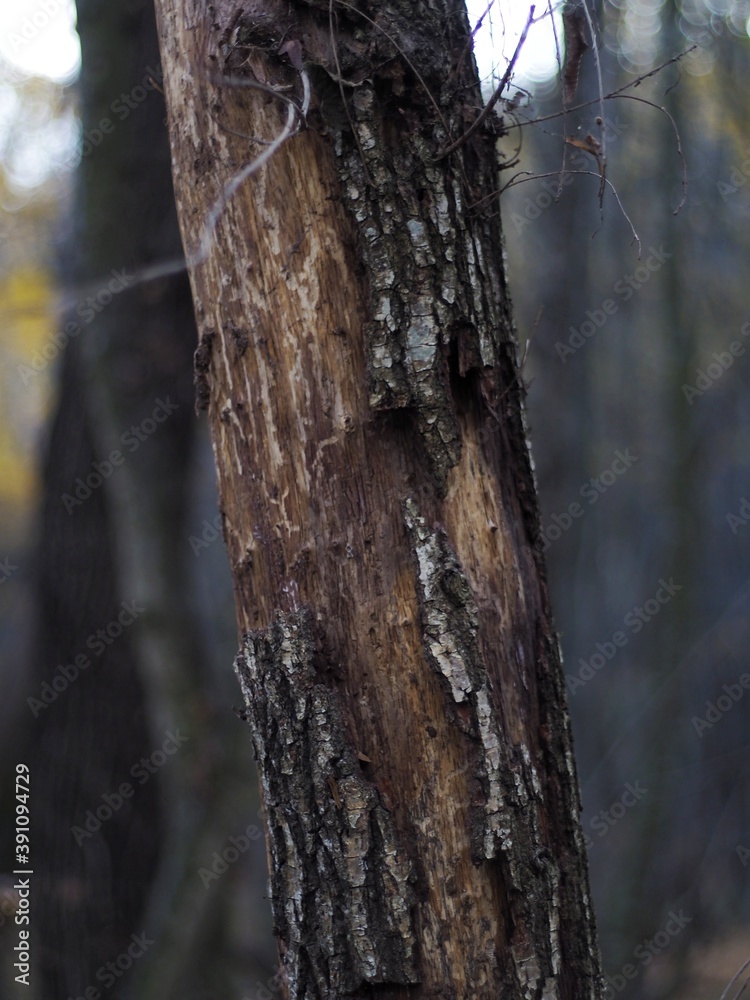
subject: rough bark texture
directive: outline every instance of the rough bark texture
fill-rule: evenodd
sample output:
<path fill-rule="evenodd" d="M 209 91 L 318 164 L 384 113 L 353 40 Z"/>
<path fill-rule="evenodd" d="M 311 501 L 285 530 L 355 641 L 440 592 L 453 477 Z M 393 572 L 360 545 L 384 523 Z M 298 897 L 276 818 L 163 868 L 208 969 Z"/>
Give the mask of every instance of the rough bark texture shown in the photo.
<path fill-rule="evenodd" d="M 243 641 L 237 660 L 267 808 L 272 902 L 290 998 L 342 997 L 583 999 L 599 996 L 598 959 L 563 682 L 547 598 L 496 208 L 473 207 L 496 187 L 495 135 L 480 131 L 447 158 L 440 152 L 469 126 L 481 105 L 464 9 L 456 0 L 380 3 L 157 0 L 176 190 L 201 339 L 196 358 L 197 401 L 211 420 L 225 529 Z M 313 84 L 306 125 L 236 192 L 207 241 L 205 226 L 226 185 L 282 128 L 290 107 L 271 93 L 237 85 L 244 79 L 261 83 L 301 106 Z"/>
<path fill-rule="evenodd" d="M 247 635 L 236 666 L 250 717 L 268 817 L 272 897 L 276 903 L 277 932 L 286 946 L 285 961 L 291 995 L 307 995 L 306 983 L 313 980 L 319 995 L 350 995 L 363 983 L 415 983 L 412 870 L 408 857 L 400 846 L 390 813 L 383 805 L 375 784 L 368 780 L 348 738 L 339 701 L 329 687 L 318 682 L 312 615 L 305 610 L 287 615 L 279 614 L 274 627 Z"/>

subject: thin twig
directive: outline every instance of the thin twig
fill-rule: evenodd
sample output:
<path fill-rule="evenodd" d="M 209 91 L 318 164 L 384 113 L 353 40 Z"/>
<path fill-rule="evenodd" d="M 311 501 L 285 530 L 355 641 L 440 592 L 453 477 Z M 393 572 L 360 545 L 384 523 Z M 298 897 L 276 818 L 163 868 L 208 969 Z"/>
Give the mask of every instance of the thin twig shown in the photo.
<path fill-rule="evenodd" d="M 101 292 L 112 275 L 107 275 L 87 282 L 69 291 L 58 293 L 48 311 L 58 319 L 84 303 L 88 298 Z M 127 293 L 140 285 L 176 275 L 184 271 L 187 266 L 184 256 L 163 259 L 152 265 L 138 268 L 123 289 Z M 41 305 L 33 309 L 28 308 L 18 309 L 0 309 L 0 317 L 5 321 L 11 321 L 17 317 L 47 313 L 47 308 Z"/>
<path fill-rule="evenodd" d="M 673 57 L 663 62 L 652 70 L 620 88 L 607 96 L 615 96 L 632 86 L 638 86 L 646 80 L 660 72 L 670 64 L 677 63 L 683 58 L 698 48 L 698 44 L 694 44 L 687 49 Z"/>
<path fill-rule="evenodd" d="M 603 194 L 606 183 L 612 188 L 621 210 L 627 220 L 638 243 L 640 256 L 640 242 L 632 223 L 624 209 L 615 188 L 606 178 L 606 132 L 602 102 L 615 99 L 627 99 L 646 104 L 662 112 L 668 117 L 674 132 L 682 169 L 682 196 L 679 204 L 672 214 L 677 215 L 686 202 L 688 189 L 686 160 L 682 146 L 680 133 L 674 118 L 666 108 L 646 99 L 623 93 L 627 90 L 637 86 L 669 65 L 677 62 L 698 47 L 694 45 L 659 65 L 652 70 L 608 94 L 599 97 L 570 109 L 563 107 L 563 111 L 535 119 L 530 119 L 524 122 L 514 121 L 518 128 L 530 124 L 537 125 L 542 122 L 562 117 L 564 123 L 566 111 L 577 111 L 598 103 L 602 111 L 602 144 L 599 201 L 603 219 Z M 476 203 L 478 205 L 501 193 L 515 181 L 513 177 L 505 186 L 498 191 Z M 559 185 L 565 170 L 567 143 L 564 143 L 563 170 L 556 175 L 560 178 Z M 543 178 L 550 174 L 535 175 Z M 597 55 L 597 70 L 599 71 L 598 53 Z M 571 171 L 576 174 L 587 171 Z M 593 29 L 590 23 L 594 43 Z"/>
<path fill-rule="evenodd" d="M 499 170 L 507 170 L 514 166 L 519 162 L 521 153 L 523 146 L 523 133 L 519 133 L 520 141 L 507 162 L 499 163 Z"/>
<path fill-rule="evenodd" d="M 687 174 L 687 166 L 681 143 L 681 137 L 676 123 L 672 115 L 666 108 L 646 99 L 631 95 L 621 94 L 614 95 L 619 99 L 627 99 L 643 103 L 660 111 L 667 116 L 672 126 L 674 132 L 677 145 L 677 151 L 681 161 L 682 169 L 682 197 L 678 207 L 674 210 L 673 215 L 677 215 L 681 210 L 685 203 L 687 198 L 688 185 Z"/>
<path fill-rule="evenodd" d="M 497 412 L 497 407 L 511 390 L 516 383 L 520 381 L 525 363 L 527 359 L 530 347 L 538 328 L 540 320 L 544 310 L 544 305 L 541 305 L 538 310 L 532 331 L 527 339 L 523 354 L 516 371 L 514 377 L 497 400 L 494 409 L 485 399 L 485 405 L 498 424 L 502 422 Z"/>
<path fill-rule="evenodd" d="M 562 65 L 562 58 L 558 34 L 552 7 L 552 0 L 548 0 L 548 13 L 550 17 L 555 45 L 557 66 L 561 76 L 563 72 Z M 566 144 L 563 144 L 563 151 L 561 167 L 558 178 L 558 186 L 556 200 L 559 200 L 562 193 L 563 177 L 565 172 L 568 152 Z M 566 123 L 567 109 L 563 100 L 563 134 L 567 133 Z"/>
<path fill-rule="evenodd" d="M 527 340 L 523 356 L 521 362 L 521 369 L 522 369 L 527 359 L 530 347 L 538 329 L 540 321 L 544 311 L 544 305 L 541 305 L 538 310 L 534 325 L 530 334 Z"/>
<path fill-rule="evenodd" d="M 590 32 L 592 44 L 599 91 L 600 114 L 602 122 L 600 127 L 601 137 L 601 181 L 599 195 L 600 212 L 603 220 L 603 200 L 605 187 L 606 167 L 606 131 L 604 125 L 604 100 L 601 64 L 593 21 L 586 0 L 583 0 L 582 5 Z"/>
<path fill-rule="evenodd" d="M 610 100 L 621 95 L 626 90 L 637 86 L 669 65 L 677 62 L 699 47 L 694 45 L 661 64 L 651 71 L 631 81 L 614 91 L 604 96 L 604 100 Z M 521 128 L 528 125 L 536 125 L 542 122 L 556 119 L 564 115 L 565 111 L 561 111 L 537 118 L 518 122 L 517 127 Z M 600 102 L 600 97 L 579 104 L 571 108 L 567 109 L 568 113 L 584 109 Z"/>
<path fill-rule="evenodd" d="M 309 111 L 311 92 L 309 77 L 305 69 L 298 69 L 303 88 L 303 98 L 301 108 L 284 95 L 259 83 L 256 89 L 265 90 L 287 103 L 287 120 L 279 135 L 269 143 L 265 150 L 243 168 L 227 183 L 208 214 L 200 240 L 197 254 L 187 257 L 188 266 L 195 267 L 203 263 L 209 255 L 211 236 L 220 218 L 232 197 L 247 178 L 256 173 L 267 163 L 292 134 L 299 130 L 300 121 L 304 122 Z M 243 85 L 253 86 L 253 82 L 245 81 Z"/>
<path fill-rule="evenodd" d="M 513 55 L 497 88 L 477 118 L 464 134 L 437 155 L 436 160 L 442 159 L 465 143 L 476 130 L 480 127 L 492 110 L 499 99 L 509 80 L 518 56 L 522 47 L 525 42 L 528 31 L 533 21 L 535 7 L 531 4 L 528 18 Z"/>
<path fill-rule="evenodd" d="M 266 140 L 256 136 L 252 136 L 228 126 L 221 122 L 213 113 L 209 108 L 209 115 L 218 128 L 230 134 L 234 135 L 247 141 L 253 143 L 266 146 L 270 144 L 271 140 Z"/>
<path fill-rule="evenodd" d="M 742 965 L 732 978 L 718 1000 L 727 1000 L 729 991 L 737 981 L 739 977 L 750 964 L 750 957 Z M 737 1000 L 738 993 L 735 997 L 735 1000 Z"/>
<path fill-rule="evenodd" d="M 479 31 L 485 18 L 491 10 L 497 0 L 490 0 L 486 8 L 479 18 L 470 34 L 469 38 L 452 72 L 452 79 L 457 75 L 468 53 L 472 47 L 476 33 Z"/>
<path fill-rule="evenodd" d="M 282 92 L 282 88 L 275 88 L 248 77 L 236 76 L 226 76 L 218 74 L 211 74 L 209 78 L 211 82 L 219 86 L 228 86 L 238 88 L 248 88 L 261 91 L 281 100 L 297 109 L 298 107 L 292 99 Z"/>
<path fill-rule="evenodd" d="M 499 198 L 509 187 L 530 181 L 550 177 L 555 177 L 559 175 L 559 171 L 554 171 L 538 174 L 528 171 L 521 171 L 516 174 L 501 188 L 481 199 L 468 207 L 473 210 L 496 197 Z M 642 245 L 641 241 L 630 218 L 624 208 L 615 187 L 609 179 L 605 178 L 605 184 L 611 188 L 621 212 L 630 227 L 633 237 L 633 242 L 638 243 L 638 257 L 640 260 Z M 599 172 L 581 169 L 569 170 L 570 174 L 590 175 L 596 177 L 601 181 L 601 176 Z"/>

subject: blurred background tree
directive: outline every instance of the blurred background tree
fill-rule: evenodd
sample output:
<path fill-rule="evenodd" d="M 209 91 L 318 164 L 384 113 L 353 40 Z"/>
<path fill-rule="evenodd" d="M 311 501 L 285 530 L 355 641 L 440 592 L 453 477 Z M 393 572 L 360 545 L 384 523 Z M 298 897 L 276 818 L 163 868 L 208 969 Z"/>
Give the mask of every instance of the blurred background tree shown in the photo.
<path fill-rule="evenodd" d="M 69 4 L 32 2 L 5 17 L 0 78 L 0 348 L 3 357 L 0 438 L 0 642 L 3 652 L 3 871 L 12 871 L 12 775 L 18 759 L 33 766 L 37 996 L 66 998 L 94 983 L 107 996 L 210 998 L 263 997 L 275 965 L 261 840 L 207 885 L 198 873 L 259 818 L 248 738 L 231 709 L 239 700 L 231 667 L 236 644 L 230 580 L 217 534 L 214 473 L 204 425 L 192 413 L 192 361 L 195 339 L 187 282 L 179 267 L 153 14 L 146 0 L 112 6 L 93 0 L 77 4 L 83 68 L 79 74 Z M 560 170 L 565 137 L 599 136 L 596 116 L 604 117 L 609 176 L 642 241 L 642 258 L 610 191 L 600 219 L 596 177 L 577 176 L 568 184 L 518 177 L 500 199 L 521 345 L 533 334 L 524 371 L 553 598 L 566 664 L 603 956 L 613 995 L 676 998 L 716 996 L 750 951 L 750 823 L 747 774 L 748 547 L 750 504 L 747 374 L 750 310 L 746 288 L 750 178 L 748 0 L 620 0 L 594 8 L 605 95 L 696 43 L 699 48 L 628 93 L 665 107 L 675 121 L 688 165 L 688 203 L 674 216 L 682 196 L 681 165 L 672 125 L 659 111 L 624 97 L 549 119 L 561 109 L 553 38 L 543 22 L 530 31 L 513 83 L 529 93 L 503 115 L 510 132 L 499 147 L 508 160 L 522 138 L 521 163 L 501 173 L 501 185 L 522 169 L 539 175 Z M 85 503 L 67 510 L 60 498 L 104 459 L 168 397 L 179 407 Z M 489 84 L 503 73 L 528 8 L 497 2 L 477 33 L 477 57 Z M 70 830 L 129 779 L 135 795 L 80 846 Z M 5 996 L 22 995 L 13 981 L 12 879 L 6 879 L 1 908 L 0 958 Z M 123 952 L 134 932 L 156 941 L 108 993 L 95 972 Z M 28 703 L 82 652 L 92 666 L 35 716 Z M 134 599 L 146 610 L 98 657 L 86 642 Z M 155 753 L 176 728 L 189 739 L 142 787 L 131 775 L 132 766 Z M 139 277 L 84 324 L 78 308 L 105 288 L 115 270 Z M 599 98 L 594 59 L 587 52 L 575 103 Z M 75 318 L 82 333 L 57 351 L 52 338 Z M 570 165 L 597 171 L 596 159 L 569 146 Z M 488 5 L 470 5 L 476 22 Z"/>
<path fill-rule="evenodd" d="M 9 132 L 6 181 L 11 192 L 25 185 L 27 205 L 8 203 L 9 218 L 26 240 L 6 256 L 7 315 L 16 330 L 6 347 L 6 401 L 37 393 L 51 412 L 45 423 L 35 411 L 39 504 L 31 496 L 32 448 L 27 445 L 27 468 L 5 484 L 15 522 L 4 521 L 12 574 L 8 586 L 7 640 L 23 670 L 10 673 L 18 698 L 10 704 L 4 760 L 27 759 L 32 773 L 34 983 L 39 997 L 80 997 L 90 987 L 107 995 L 218 997 L 239 995 L 272 977 L 275 959 L 268 917 L 262 907 L 266 873 L 262 839 L 256 837 L 225 879 L 206 881 L 198 873 L 260 817 L 244 728 L 231 709 L 236 693 L 230 666 L 235 651 L 230 578 L 217 539 L 212 463 L 204 429 L 193 415 L 192 357 L 196 338 L 187 276 L 181 267 L 153 10 L 149 1 L 115 6 L 83 0 L 77 8 L 83 65 L 74 90 L 6 71 L 9 83 L 17 82 L 15 133 Z M 49 180 L 36 192 L 19 166 L 27 121 L 45 93 L 50 119 L 77 116 L 62 165 L 47 148 Z M 51 31 L 63 5 L 49 5 L 29 14 L 31 27 Z M 12 984 L 13 924 L 4 923 L 3 959 Z M 126 979 L 121 973 L 133 945 L 142 955 Z M 54 308 L 49 287 L 54 279 L 63 291 L 61 306 Z M 28 438 L 33 428 L 9 419 Z M 23 37 L 24 21 L 8 37 Z M 154 943 L 138 946 L 133 934 Z M 117 450 L 129 460 L 109 460 Z"/>
<path fill-rule="evenodd" d="M 742 524 L 727 522 L 748 492 L 748 429 L 745 421 L 749 304 L 743 284 L 750 204 L 744 185 L 750 171 L 747 120 L 748 4 L 742 3 L 623 1 L 598 9 L 605 95 L 696 43 L 699 48 L 626 94 L 664 106 L 675 121 L 688 164 L 689 200 L 675 217 L 683 193 L 677 139 L 666 116 L 627 97 L 604 102 L 609 176 L 643 243 L 640 261 L 628 225 L 608 191 L 600 221 L 595 178 L 580 176 L 551 205 L 538 181 L 520 184 L 503 195 L 502 208 L 521 340 L 528 336 L 542 307 L 527 364 L 531 437 L 538 473 L 553 599 L 566 663 L 603 957 L 623 996 L 710 996 L 747 953 L 748 878 L 738 847 L 748 842 L 747 703 L 742 697 L 710 729 L 695 722 L 747 671 L 747 542 Z M 598 135 L 599 104 L 535 126 L 524 122 L 560 111 L 557 89 L 543 83 L 518 115 L 524 140 L 523 167 L 542 173 L 560 168 L 563 136 Z M 711 970 L 701 944 L 710 941 L 726 944 L 726 963 L 715 982 L 701 981 Z M 600 93 L 590 52 L 584 60 L 577 101 L 593 100 Z M 671 910 L 691 919 L 679 935 L 662 934 Z M 673 580 L 675 593 L 664 605 L 654 599 L 663 581 Z M 622 982 L 621 968 L 630 962 L 638 972 L 633 982 Z M 582 513 L 565 521 L 564 515 L 576 501 Z"/>

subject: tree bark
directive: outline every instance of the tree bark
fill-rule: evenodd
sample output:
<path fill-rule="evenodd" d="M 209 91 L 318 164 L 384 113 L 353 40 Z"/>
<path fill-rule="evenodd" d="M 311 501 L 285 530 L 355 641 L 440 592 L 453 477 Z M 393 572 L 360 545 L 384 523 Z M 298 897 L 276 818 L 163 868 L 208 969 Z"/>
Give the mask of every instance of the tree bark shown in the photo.
<path fill-rule="evenodd" d="M 562 673 L 548 603 L 496 203 L 485 199 L 498 186 L 494 132 L 480 129 L 448 157 L 440 153 L 474 121 L 482 105 L 465 10 L 457 0 L 410 2 L 220 2 L 206 7 L 197 0 L 157 0 L 176 194 L 201 340 L 196 355 L 197 404 L 209 412 L 242 644 L 236 663 L 264 791 L 273 914 L 290 998 L 380 997 L 591 998 L 599 996 L 599 966 Z M 304 126 L 224 203 L 227 184 L 294 118 Z"/>

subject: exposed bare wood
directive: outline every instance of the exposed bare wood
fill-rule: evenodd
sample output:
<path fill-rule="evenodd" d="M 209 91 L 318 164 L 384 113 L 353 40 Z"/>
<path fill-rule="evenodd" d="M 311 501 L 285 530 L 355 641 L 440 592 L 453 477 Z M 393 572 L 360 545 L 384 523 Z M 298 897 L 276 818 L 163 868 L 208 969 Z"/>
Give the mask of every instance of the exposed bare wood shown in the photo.
<path fill-rule="evenodd" d="M 436 159 L 453 135 L 464 135 L 482 103 L 472 61 L 455 68 L 470 35 L 464 9 L 456 0 L 411 3 L 223 2 L 207 7 L 196 0 L 158 0 L 176 192 L 201 338 L 197 359 L 198 398 L 211 423 L 242 644 L 237 663 L 265 793 L 273 907 L 290 998 L 378 997 L 391 998 L 597 998 L 598 961 L 564 688 L 546 590 L 499 230 L 492 213 L 466 211 L 496 186 L 494 138 L 478 129 L 452 156 Z M 313 83 L 307 127 L 288 140 L 236 193 L 216 219 L 208 256 L 197 253 L 211 209 L 258 150 L 240 135 L 272 141 L 285 125 L 288 99 L 304 104 L 303 71 Z M 217 83 L 217 77 L 245 75 L 281 94 Z"/>

